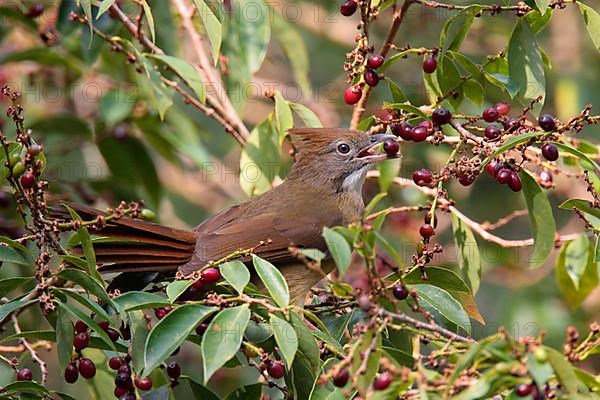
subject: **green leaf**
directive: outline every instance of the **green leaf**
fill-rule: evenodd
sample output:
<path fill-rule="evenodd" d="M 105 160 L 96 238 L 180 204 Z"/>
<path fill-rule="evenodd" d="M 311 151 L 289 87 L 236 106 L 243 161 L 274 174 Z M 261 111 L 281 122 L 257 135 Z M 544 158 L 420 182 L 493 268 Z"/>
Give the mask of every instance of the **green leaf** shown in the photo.
<path fill-rule="evenodd" d="M 378 163 L 379 174 L 379 184 L 381 192 L 386 192 L 389 188 L 395 177 L 397 177 L 400 171 L 401 163 L 401 158 L 397 157 L 399 158 L 386 160 L 382 162 Z"/>
<path fill-rule="evenodd" d="M 256 384 L 247 385 L 237 389 L 231 393 L 226 396 L 225 400 L 260 400 L 262 397 L 262 391 L 263 383 L 254 383 Z"/>
<path fill-rule="evenodd" d="M 356 388 L 360 393 L 362 398 L 367 398 L 366 393 L 379 368 L 382 351 L 381 347 L 382 343 L 381 335 L 376 335 L 375 328 L 369 328 L 360 338 L 360 342 L 356 350 L 353 355 L 352 362 L 352 372 L 356 372 L 364 359 L 366 350 L 375 342 L 374 350 L 368 355 L 367 367 L 365 372 L 357 378 Z"/>
<path fill-rule="evenodd" d="M 592 243 L 586 238 L 585 240 L 571 241 L 564 243 L 557 258 L 556 271 L 556 277 L 559 288 L 570 308 L 573 309 L 577 308 L 594 288 L 598 285 L 599 280 L 595 258 L 595 252 Z M 584 243 L 587 244 L 587 249 L 582 248 Z"/>
<path fill-rule="evenodd" d="M 19 287 L 25 286 L 25 285 L 30 282 L 35 278 L 31 277 L 16 277 L 12 278 L 6 278 L 0 280 L 0 298 L 3 297 L 15 289 Z"/>
<path fill-rule="evenodd" d="M 564 355 L 552 348 L 544 346 L 548 357 L 548 361 L 552 366 L 558 379 L 563 386 L 569 396 L 573 396 L 577 394 L 577 380 L 573 366 L 569 362 Z"/>
<path fill-rule="evenodd" d="M 471 5 L 448 19 L 444 25 L 440 37 L 440 42 L 441 52 L 440 59 L 443 59 L 448 50 L 458 50 L 464 40 L 474 21 L 475 15 L 479 13 L 482 7 L 478 5 Z"/>
<path fill-rule="evenodd" d="M 409 103 L 392 103 L 384 102 L 383 108 L 388 109 L 394 109 L 406 111 L 408 113 L 422 118 L 428 120 L 429 118 L 426 114 L 417 107 Z"/>
<path fill-rule="evenodd" d="M 128 312 L 128 324 L 131 334 L 131 338 L 130 351 L 132 359 L 132 365 L 136 371 L 141 371 L 144 369 L 145 361 L 145 347 L 149 331 L 148 322 L 142 310 L 134 311 Z"/>
<path fill-rule="evenodd" d="M 70 319 L 63 308 L 58 308 L 56 326 L 56 337 L 58 358 L 61 371 L 70 363 L 73 348 L 74 330 L 72 321 Z"/>
<path fill-rule="evenodd" d="M 454 214 L 452 214 L 452 221 L 454 240 L 457 250 L 458 264 L 463 277 L 468 284 L 474 296 L 477 292 L 480 284 L 481 274 L 481 259 L 478 246 L 474 236 L 470 228 L 459 218 Z"/>
<path fill-rule="evenodd" d="M 205 0 L 194 0 L 195 7 L 204 27 L 210 44 L 213 61 L 213 64 L 216 65 L 219 59 L 221 45 L 223 32 L 222 24 L 217 15 Z M 219 14 L 223 13 L 219 2 L 214 2 L 213 5 L 218 8 Z"/>
<path fill-rule="evenodd" d="M 33 303 L 38 301 L 38 299 L 33 299 L 31 300 L 13 300 L 0 306 L 0 322 L 4 321 L 4 319 L 17 309 L 23 308 Z"/>
<path fill-rule="evenodd" d="M 110 321 L 112 318 L 99 304 L 93 301 L 88 298 L 81 295 L 72 290 L 55 288 L 54 290 L 71 298 L 79 303 L 85 307 L 93 313 L 105 320 Z"/>
<path fill-rule="evenodd" d="M 98 8 L 98 12 L 96 18 L 97 19 L 98 19 L 117 1 L 115 0 L 103 0 L 99 7 Z"/>
<path fill-rule="evenodd" d="M 273 331 L 276 343 L 289 371 L 291 367 L 298 348 L 298 337 L 295 330 L 287 321 L 271 313 L 270 320 L 270 324 Z"/>
<path fill-rule="evenodd" d="M 595 169 L 596 174 L 600 174 L 600 166 L 592 159 L 580 150 L 576 149 L 569 145 L 557 142 L 551 142 L 553 143 L 562 150 L 574 155 L 579 158 L 588 169 Z"/>
<path fill-rule="evenodd" d="M 541 266 L 546 260 L 550 254 L 553 248 L 556 228 L 551 206 L 545 194 L 531 175 L 523 169 L 520 173 L 523 186 L 523 192 L 529 213 L 529 216 L 532 228 L 534 243 L 532 251 L 530 255 L 530 262 L 532 269 Z"/>
<path fill-rule="evenodd" d="M 223 277 L 240 295 L 243 293 L 244 289 L 250 280 L 250 274 L 245 264 L 240 261 L 233 261 L 227 262 L 218 266 Z"/>
<path fill-rule="evenodd" d="M 93 279 L 87 273 L 78 269 L 68 268 L 59 272 L 57 275 L 69 281 L 76 283 L 84 289 L 90 294 L 95 296 L 106 304 L 111 305 L 112 301 L 106 292 L 103 286 L 100 285 L 97 280 Z"/>
<path fill-rule="evenodd" d="M 545 95 L 545 77 L 542 56 L 534 34 L 527 23 L 524 19 L 519 19 L 512 33 L 507 50 L 509 74 L 510 79 L 518 85 L 520 98 L 522 98 L 526 103 L 542 95 L 542 101 L 535 103 L 532 110 L 534 115 L 538 115 L 544 103 Z"/>
<path fill-rule="evenodd" d="M 101 276 L 97 269 L 96 264 L 96 259 L 93 247 L 89 233 L 86 227 L 82 223 L 77 230 L 78 238 L 84 253 L 87 264 L 87 271 L 90 276 L 104 289 L 104 281 Z M 68 205 L 63 204 L 70 214 L 73 220 L 82 222 L 81 217 L 72 209 Z"/>
<path fill-rule="evenodd" d="M 292 112 L 289 104 L 283 97 L 279 91 L 274 92 L 275 108 L 275 116 L 276 126 L 279 136 L 279 143 L 281 144 L 285 138 L 287 134 L 289 129 L 293 128 L 294 123 L 293 118 Z"/>
<path fill-rule="evenodd" d="M 92 0 L 77 0 L 78 5 L 82 6 L 83 11 L 89 22 L 90 34 L 94 33 L 93 32 L 93 21 L 94 21 L 92 13 Z"/>
<path fill-rule="evenodd" d="M 305 94 L 304 97 L 308 97 L 311 91 L 311 87 L 309 77 L 310 60 L 308 54 L 305 42 L 299 32 L 295 29 L 294 24 L 290 23 L 277 12 L 272 12 L 273 17 L 271 27 L 273 31 L 273 36 L 280 44 L 291 66 L 294 79 L 301 91 Z"/>
<path fill-rule="evenodd" d="M 591 39 L 595 46 L 598 51 L 600 51 L 600 14 L 592 8 L 578 1 L 577 4 L 582 15 L 587 29 Z"/>
<path fill-rule="evenodd" d="M 110 126 L 112 126 L 120 122 L 129 116 L 133 109 L 137 101 L 137 97 L 133 97 L 128 93 L 121 89 L 109 90 L 105 95 L 101 97 L 99 104 L 99 113 L 102 120 Z"/>
<path fill-rule="evenodd" d="M 294 312 L 290 312 L 290 320 L 299 340 L 298 345 L 298 352 L 306 358 L 307 363 L 308 363 L 313 374 L 317 376 L 321 364 L 320 359 L 320 351 L 314 336 L 311 333 L 315 331 L 309 329 L 300 315 Z"/>
<path fill-rule="evenodd" d="M 461 304 L 446 291 L 436 286 L 425 284 L 417 284 L 409 286 L 416 290 L 421 304 L 426 308 L 438 313 L 443 317 L 455 325 L 463 329 L 470 334 L 471 330 L 471 324 L 468 316 Z"/>
<path fill-rule="evenodd" d="M 176 280 L 167 285 L 166 291 L 168 299 L 172 303 L 176 301 L 195 281 L 189 280 Z"/>
<path fill-rule="evenodd" d="M 537 10 L 533 10 L 526 14 L 525 18 L 527 22 L 532 30 L 536 35 L 540 33 L 548 24 L 552 16 L 552 9 L 547 9 L 545 13 L 541 13 Z"/>
<path fill-rule="evenodd" d="M 145 346 L 145 357 L 143 375 L 147 375 L 161 364 L 165 360 L 184 342 L 187 337 L 205 318 L 217 309 L 213 307 L 208 307 L 197 304 L 187 304 L 176 307 L 155 325 L 148 335 Z"/>
<path fill-rule="evenodd" d="M 138 291 L 131 291 L 114 298 L 113 302 L 124 311 L 131 311 L 151 308 L 155 308 L 169 306 L 172 304 L 165 298 L 156 294 Z"/>
<path fill-rule="evenodd" d="M 254 267 L 256 272 L 274 300 L 281 307 L 287 307 L 289 304 L 289 291 L 287 283 L 284 277 L 278 269 L 271 263 L 253 254 L 252 257 Z"/>
<path fill-rule="evenodd" d="M 484 96 L 484 90 L 482 85 L 478 82 L 474 80 L 470 79 L 465 81 L 462 87 L 462 91 L 463 95 L 469 99 L 472 103 L 479 107 L 483 106 Z"/>
<path fill-rule="evenodd" d="M 388 84 L 388 88 L 393 101 L 393 103 L 403 103 L 407 101 L 409 101 L 408 100 L 400 87 L 392 80 L 388 77 L 385 77 L 385 81 L 386 80 Z"/>
<path fill-rule="evenodd" d="M 156 33 L 154 19 L 152 12 L 152 10 L 150 6 L 146 0 L 140 0 L 141 3 L 143 8 L 145 17 L 151 34 L 151 38 L 152 42 L 156 42 Z"/>
<path fill-rule="evenodd" d="M 565 266 L 566 272 L 573 284 L 576 290 L 580 290 L 580 283 L 583 276 L 591 259 L 591 253 L 592 249 L 590 241 L 585 234 L 582 234 L 568 244 L 565 255 Z"/>
<path fill-rule="evenodd" d="M 179 58 L 167 55 L 147 54 L 146 56 L 160 61 L 165 64 L 171 69 L 191 88 L 202 103 L 206 103 L 206 94 L 204 84 L 200 78 L 198 71 L 194 67 L 194 66 Z"/>
<path fill-rule="evenodd" d="M 18 381 L 7 385 L 2 388 L 2 393 L 12 394 L 13 393 L 36 393 L 41 394 L 50 395 L 50 391 L 43 386 L 36 382 L 30 381 Z M 24 395 L 23 397 L 18 397 L 23 400 L 25 397 Z"/>
<path fill-rule="evenodd" d="M 194 396 L 194 399 L 199 400 L 219 400 L 219 398 L 216 394 L 206 387 L 200 384 L 189 377 L 183 375 L 180 379 L 188 382 L 191 390 Z"/>
<path fill-rule="evenodd" d="M 4 262 L 30 267 L 33 265 L 24 254 L 10 247 L 6 246 L 0 246 L 0 262 Z"/>
<path fill-rule="evenodd" d="M 535 0 L 535 5 L 536 3 L 537 8 L 541 13 L 543 15 L 548 11 L 548 7 L 550 3 L 550 0 Z"/>
<path fill-rule="evenodd" d="M 455 92 L 457 96 L 450 96 L 447 100 L 456 111 L 462 101 L 463 93 L 461 86 L 463 83 L 459 70 L 450 57 L 445 56 L 439 60 L 440 67 L 436 71 L 437 80 L 442 94 L 445 95 Z"/>
<path fill-rule="evenodd" d="M 61 302 L 62 301 L 56 301 L 55 304 L 57 304 L 59 308 L 62 308 L 74 317 L 81 320 L 101 338 L 103 342 L 107 344 L 110 348 L 116 351 L 115 345 L 105 331 L 99 326 L 97 322 L 92 319 L 85 313 L 70 304 Z"/>
<path fill-rule="evenodd" d="M 338 269 L 340 278 L 346 273 L 351 261 L 351 250 L 350 246 L 344 237 L 340 234 L 329 228 L 325 227 L 323 231 L 323 235 L 329 251 Z"/>
<path fill-rule="evenodd" d="M 302 104 L 289 102 L 289 104 L 294 113 L 302 120 L 307 127 L 311 127 L 318 128 L 323 126 L 318 116 L 311 110 L 307 107 Z"/>
<path fill-rule="evenodd" d="M 24 338 L 30 340 L 44 340 L 54 342 L 56 341 L 56 336 L 55 331 L 51 330 L 40 330 L 38 331 L 27 331 L 16 334 L 9 335 L 0 339 L 0 343 L 4 343 L 12 341 L 17 339 Z"/>
<path fill-rule="evenodd" d="M 201 350 L 203 363 L 204 377 L 204 383 L 208 382 L 212 375 L 236 354 L 240 347 L 250 316 L 249 304 L 245 304 L 232 308 L 225 309 L 219 312 L 211 322 L 207 330 L 202 337 L 202 343 Z"/>

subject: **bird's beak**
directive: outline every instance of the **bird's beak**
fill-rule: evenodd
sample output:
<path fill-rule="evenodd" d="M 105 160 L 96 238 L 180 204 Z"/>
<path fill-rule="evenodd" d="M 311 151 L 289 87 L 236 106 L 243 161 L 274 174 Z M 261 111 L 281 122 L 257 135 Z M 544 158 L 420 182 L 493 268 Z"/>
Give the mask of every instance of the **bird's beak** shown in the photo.
<path fill-rule="evenodd" d="M 356 157 L 368 163 L 373 163 L 396 157 L 396 155 L 391 155 L 384 153 L 372 153 L 371 150 L 378 145 L 388 140 L 396 141 L 397 140 L 396 136 L 389 134 L 372 134 L 371 137 L 371 143 L 360 150 Z"/>

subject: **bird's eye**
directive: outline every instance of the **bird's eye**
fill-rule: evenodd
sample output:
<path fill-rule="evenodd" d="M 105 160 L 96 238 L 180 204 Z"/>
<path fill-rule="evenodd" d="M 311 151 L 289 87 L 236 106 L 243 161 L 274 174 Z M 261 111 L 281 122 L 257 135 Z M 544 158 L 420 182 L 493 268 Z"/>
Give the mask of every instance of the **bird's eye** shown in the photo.
<path fill-rule="evenodd" d="M 337 148 L 338 152 L 342 154 L 346 154 L 350 152 L 350 147 L 349 145 L 345 143 L 340 143 Z"/>

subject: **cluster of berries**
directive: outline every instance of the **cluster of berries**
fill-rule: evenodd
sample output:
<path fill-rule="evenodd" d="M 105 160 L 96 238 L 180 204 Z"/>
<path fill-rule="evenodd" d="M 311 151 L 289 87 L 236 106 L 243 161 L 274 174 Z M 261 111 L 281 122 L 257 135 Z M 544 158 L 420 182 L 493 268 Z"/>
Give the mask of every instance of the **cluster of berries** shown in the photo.
<path fill-rule="evenodd" d="M 364 81 L 368 86 L 374 87 L 379 83 L 380 79 L 377 69 L 383 65 L 384 61 L 384 57 L 379 54 L 368 56 L 365 70 L 363 75 Z M 349 105 L 356 104 L 361 98 L 363 93 L 360 85 L 355 85 L 347 88 L 344 93 L 344 101 Z"/>

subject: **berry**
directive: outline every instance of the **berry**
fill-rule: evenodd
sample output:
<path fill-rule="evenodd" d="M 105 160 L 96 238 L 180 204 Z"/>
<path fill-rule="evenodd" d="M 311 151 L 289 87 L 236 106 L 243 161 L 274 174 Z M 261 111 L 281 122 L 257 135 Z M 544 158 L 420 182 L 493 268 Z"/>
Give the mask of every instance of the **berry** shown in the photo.
<path fill-rule="evenodd" d="M 419 125 L 415 127 L 414 127 L 411 132 L 411 140 L 415 141 L 416 142 L 421 142 L 425 140 L 429 135 L 428 129 L 425 126 Z"/>
<path fill-rule="evenodd" d="M 76 382 L 78 380 L 79 372 L 75 363 L 69 363 L 65 369 L 64 374 L 64 378 L 67 383 L 72 384 Z"/>
<path fill-rule="evenodd" d="M 125 394 L 119 397 L 118 400 L 136 400 L 136 396 L 131 393 L 125 393 Z"/>
<path fill-rule="evenodd" d="M 435 110 L 434 110 L 432 114 L 432 119 L 433 123 L 439 126 L 449 123 L 452 117 L 452 115 L 450 111 L 444 108 L 439 108 Z"/>
<path fill-rule="evenodd" d="M 11 202 L 11 196 L 9 193 L 2 191 L 0 191 L 0 208 L 6 208 L 10 206 Z"/>
<path fill-rule="evenodd" d="M 97 324 L 105 331 L 109 328 L 109 322 L 107 321 L 101 321 Z"/>
<path fill-rule="evenodd" d="M 76 335 L 73 340 L 73 345 L 76 351 L 80 351 L 85 348 L 88 347 L 90 339 L 88 333 L 86 332 L 81 332 Z"/>
<path fill-rule="evenodd" d="M 558 159 L 559 155 L 558 149 L 555 145 L 550 143 L 546 143 L 541 147 L 542 155 L 549 161 L 555 161 Z"/>
<path fill-rule="evenodd" d="M 384 58 L 381 54 L 377 54 L 375 55 L 371 55 L 367 60 L 367 66 L 370 68 L 376 69 L 380 67 L 384 62 Z"/>
<path fill-rule="evenodd" d="M 500 116 L 504 116 L 509 114 L 508 113 L 510 112 L 510 105 L 506 104 L 508 103 L 500 102 L 502 103 L 497 103 L 494 107 L 498 112 Z"/>
<path fill-rule="evenodd" d="M 114 129 L 112 133 L 114 138 L 119 141 L 127 139 L 129 135 L 129 128 L 127 124 L 122 123 L 122 124 L 117 125 Z"/>
<path fill-rule="evenodd" d="M 498 163 L 491 162 L 487 164 L 485 168 L 488 173 L 493 176 L 495 176 L 497 171 L 496 167 Z"/>
<path fill-rule="evenodd" d="M 501 132 L 499 128 L 493 125 L 488 125 L 485 130 L 484 134 L 486 138 L 492 140 L 496 139 L 500 136 Z"/>
<path fill-rule="evenodd" d="M 403 300 L 407 298 L 409 293 L 405 286 L 401 284 L 398 284 L 393 287 L 392 292 L 393 296 L 397 299 L 399 300 Z"/>
<path fill-rule="evenodd" d="M 79 372 L 83 378 L 88 379 L 90 379 L 94 377 L 96 373 L 96 368 L 94 362 L 89 359 L 85 358 L 81 358 L 79 361 Z"/>
<path fill-rule="evenodd" d="M 211 267 L 202 271 L 200 274 L 202 281 L 208 284 L 214 283 L 221 279 L 221 275 L 219 269 L 217 268 Z"/>
<path fill-rule="evenodd" d="M 119 388 L 129 390 L 133 388 L 133 383 L 129 374 L 125 373 L 119 372 L 116 377 L 115 380 L 115 385 Z"/>
<path fill-rule="evenodd" d="M 434 227 L 428 224 L 425 224 L 421 226 L 419 230 L 420 235 L 425 239 L 429 239 L 431 236 L 435 235 Z"/>
<path fill-rule="evenodd" d="M 437 63 L 436 59 L 432 56 L 428 56 L 424 61 L 422 67 L 422 68 L 424 72 L 429 74 L 433 73 L 436 69 L 437 67 Z"/>
<path fill-rule="evenodd" d="M 512 171 L 511 172 L 511 174 L 508 183 L 509 188 L 515 192 L 519 192 L 522 188 L 522 184 L 521 180 L 519 176 L 516 172 Z"/>
<path fill-rule="evenodd" d="M 167 374 L 170 378 L 174 380 L 178 379 L 181 374 L 181 370 L 179 366 L 176 361 L 172 361 L 167 364 Z"/>
<path fill-rule="evenodd" d="M 552 183 L 553 181 L 553 177 L 551 172 L 547 170 L 543 170 L 540 174 L 540 180 L 547 185 Z"/>
<path fill-rule="evenodd" d="M 35 143 L 30 145 L 27 151 L 27 153 L 33 157 L 35 157 L 39 155 L 42 151 L 42 146 L 40 146 L 40 145 Z"/>
<path fill-rule="evenodd" d="M 144 208 L 141 212 L 141 214 L 140 215 L 143 220 L 148 221 L 153 221 L 156 219 L 156 215 L 154 211 L 150 210 L 151 209 Z"/>
<path fill-rule="evenodd" d="M 485 121 L 491 123 L 496 121 L 499 117 L 499 113 L 495 107 L 490 107 L 483 111 L 482 116 Z"/>
<path fill-rule="evenodd" d="M 431 224 L 431 214 L 432 213 L 428 212 L 424 215 L 424 223 L 427 224 Z M 437 228 L 438 220 L 434 213 L 434 219 L 433 217 L 434 222 L 433 224 L 434 228 Z"/>
<path fill-rule="evenodd" d="M 512 171 L 506 168 L 502 168 L 497 172 L 496 176 L 496 180 L 501 184 L 505 184 L 509 182 L 511 175 Z"/>
<path fill-rule="evenodd" d="M 113 342 L 119 341 L 118 340 L 120 336 L 119 333 L 116 329 L 110 327 L 105 330 L 107 334 Z"/>
<path fill-rule="evenodd" d="M 345 2 L 341 4 L 340 9 L 340 13 L 344 16 L 350 16 L 354 14 L 356 12 L 358 5 L 355 0 L 346 0 Z"/>
<path fill-rule="evenodd" d="M 472 184 L 474 181 L 474 177 L 473 177 L 469 175 L 460 175 L 458 181 L 459 179 L 459 183 L 464 186 L 468 186 Z"/>
<path fill-rule="evenodd" d="M 124 373 L 129 375 L 131 374 L 131 370 L 127 364 L 123 364 L 117 369 L 118 373 Z"/>
<path fill-rule="evenodd" d="M 145 391 L 150 390 L 152 387 L 152 382 L 149 377 L 144 378 L 140 378 L 138 375 L 135 380 L 135 386 L 139 389 Z"/>
<path fill-rule="evenodd" d="M 285 373 L 285 369 L 283 363 L 279 361 L 274 361 L 269 365 L 267 367 L 267 371 L 270 376 L 275 379 L 279 379 L 283 377 Z"/>
<path fill-rule="evenodd" d="M 412 137 L 412 131 L 413 127 L 409 122 L 405 121 L 398 126 L 397 124 L 395 125 L 399 127 L 398 128 L 398 134 L 401 138 L 405 140 L 410 141 Z M 395 133 L 396 134 L 393 130 L 391 131 Z"/>
<path fill-rule="evenodd" d="M 27 171 L 21 176 L 20 181 L 21 184 L 23 188 L 28 189 L 32 189 L 35 185 L 35 178 L 33 174 L 31 172 Z"/>
<path fill-rule="evenodd" d="M 360 99 L 362 96 L 362 90 L 360 87 L 354 86 L 350 86 L 352 87 L 347 88 L 344 93 L 344 100 L 348 105 L 352 105 L 357 103 Z"/>
<path fill-rule="evenodd" d="M 155 309 L 155 314 L 156 318 L 160 320 L 161 319 L 165 317 L 168 313 L 166 309 L 164 308 L 157 308 L 159 309 Z"/>
<path fill-rule="evenodd" d="M 375 380 L 373 385 L 375 390 L 384 390 L 388 388 L 391 383 L 392 379 L 392 375 L 388 372 L 387 371 L 378 375 Z"/>
<path fill-rule="evenodd" d="M 74 326 L 74 328 L 76 333 L 81 333 L 86 332 L 88 328 L 86 323 L 81 320 L 77 320 Z"/>
<path fill-rule="evenodd" d="M 367 84 L 372 87 L 376 86 L 379 82 L 379 76 L 375 70 L 373 69 L 369 69 L 365 71 L 364 75 L 364 79 Z"/>
<path fill-rule="evenodd" d="M 534 387 L 530 384 L 519 384 L 515 389 L 515 394 L 520 397 L 524 397 L 530 395 Z"/>
<path fill-rule="evenodd" d="M 419 186 L 428 186 L 432 183 L 433 179 L 433 175 L 431 171 L 427 169 L 423 168 L 414 172 L 412 178 L 415 183 Z"/>
<path fill-rule="evenodd" d="M 122 359 L 118 357 L 113 357 L 109 359 L 109 367 L 113 370 L 117 370 L 121 367 L 122 363 Z"/>
<path fill-rule="evenodd" d="M 338 371 L 336 375 L 333 376 L 333 384 L 337 387 L 344 387 L 347 383 L 349 380 L 349 373 L 347 368 L 342 368 L 342 369 Z"/>
<path fill-rule="evenodd" d="M 204 283 L 201 279 L 197 279 L 192 285 L 192 287 L 198 290 L 202 289 L 204 287 Z"/>
<path fill-rule="evenodd" d="M 206 323 L 201 323 L 196 327 L 195 331 L 197 335 L 201 336 L 205 333 L 208 328 L 209 325 Z"/>
<path fill-rule="evenodd" d="M 551 131 L 556 129 L 556 122 L 553 116 L 552 116 L 548 114 L 543 114 L 545 115 L 540 116 L 538 122 L 541 128 L 545 131 Z"/>
<path fill-rule="evenodd" d="M 115 397 L 120 398 L 125 395 L 129 393 L 128 389 L 124 389 L 119 387 L 115 387 L 114 392 Z"/>
<path fill-rule="evenodd" d="M 433 125 L 431 121 L 427 120 L 426 120 L 419 122 L 418 126 L 422 126 L 429 130 L 433 129 Z"/>
<path fill-rule="evenodd" d="M 128 325 L 124 325 L 124 323 L 122 323 L 122 324 L 119 330 L 120 330 L 121 336 L 122 336 L 124 340 L 130 340 L 131 338 L 131 333 L 130 329 Z"/>
<path fill-rule="evenodd" d="M 17 372 L 17 376 L 16 377 L 17 381 L 30 381 L 33 379 L 33 375 L 32 371 L 28 368 L 22 368 Z"/>
<path fill-rule="evenodd" d="M 384 152 L 390 156 L 392 156 L 397 154 L 400 148 L 399 143 L 394 140 L 388 140 L 384 142 L 383 146 Z"/>
<path fill-rule="evenodd" d="M 36 18 L 40 16 L 44 11 L 44 7 L 42 4 L 38 3 L 34 3 L 27 11 L 25 15 L 26 17 L 31 18 Z"/>

